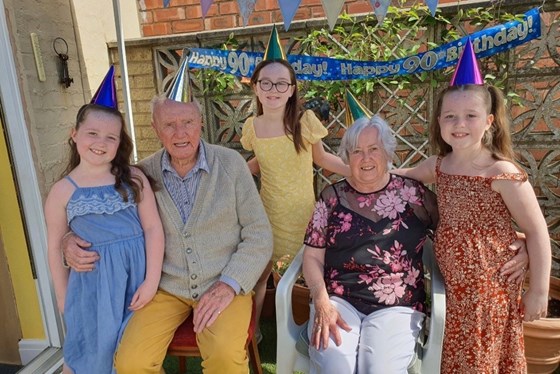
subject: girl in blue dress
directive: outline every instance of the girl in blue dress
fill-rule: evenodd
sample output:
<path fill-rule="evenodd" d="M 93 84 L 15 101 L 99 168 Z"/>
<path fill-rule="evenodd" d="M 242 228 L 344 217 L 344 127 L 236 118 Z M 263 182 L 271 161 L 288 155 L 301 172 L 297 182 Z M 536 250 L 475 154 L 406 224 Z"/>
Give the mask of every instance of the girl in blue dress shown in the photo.
<path fill-rule="evenodd" d="M 120 337 L 131 314 L 151 301 L 158 287 L 162 265 L 164 242 L 164 235 L 153 192 L 148 180 L 141 170 L 129 164 L 132 148 L 132 141 L 126 132 L 122 115 L 117 109 L 95 104 L 86 104 L 78 111 L 76 127 L 72 131 L 70 140 L 70 160 L 63 178 L 54 184 L 45 202 L 45 215 L 48 233 L 48 259 L 56 294 L 58 309 L 63 313 L 66 326 L 66 336 L 63 349 L 65 362 L 64 373 L 86 374 L 90 373 L 103 374 L 113 372 L 113 357 Z M 91 272 L 75 272 L 64 267 L 60 250 L 63 237 L 67 232 L 72 232 L 91 243 L 89 250 L 98 252 L 100 260 Z"/>

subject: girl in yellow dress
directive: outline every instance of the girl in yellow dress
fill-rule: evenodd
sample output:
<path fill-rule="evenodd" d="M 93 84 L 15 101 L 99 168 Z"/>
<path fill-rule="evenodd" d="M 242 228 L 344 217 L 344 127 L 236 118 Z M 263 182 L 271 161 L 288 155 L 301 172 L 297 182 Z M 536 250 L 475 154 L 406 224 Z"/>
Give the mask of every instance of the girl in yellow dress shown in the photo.
<path fill-rule="evenodd" d="M 286 254 L 295 255 L 302 245 L 305 232 L 314 208 L 315 198 L 313 182 L 313 163 L 338 174 L 348 176 L 350 172 L 349 167 L 338 157 L 325 151 L 321 140 L 329 133 L 311 110 L 301 112 L 298 108 L 297 86 L 295 71 L 283 55 L 275 58 L 267 58 L 265 53 L 265 60 L 258 64 L 251 79 L 251 84 L 257 97 L 257 116 L 248 118 L 243 127 L 241 143 L 246 150 L 254 151 L 255 157 L 248 162 L 250 170 L 254 175 L 260 172 L 261 184 L 260 194 L 273 230 L 274 248 L 272 260 L 276 260 Z M 258 318 L 263 304 L 267 280 L 271 272 L 272 261 L 255 287 L 255 298 Z"/>

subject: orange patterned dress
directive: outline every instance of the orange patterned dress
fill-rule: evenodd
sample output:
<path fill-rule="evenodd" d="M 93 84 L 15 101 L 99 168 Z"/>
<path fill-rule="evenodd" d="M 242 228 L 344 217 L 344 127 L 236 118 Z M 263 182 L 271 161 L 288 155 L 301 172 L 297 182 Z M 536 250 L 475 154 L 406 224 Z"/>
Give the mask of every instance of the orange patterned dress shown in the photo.
<path fill-rule="evenodd" d="M 516 238 L 510 214 L 501 196 L 490 188 L 493 180 L 526 181 L 526 175 L 506 173 L 489 178 L 446 174 L 440 171 L 441 158 L 438 158 L 436 166 L 438 204 L 440 216 L 435 242 L 435 253 L 445 281 L 447 301 L 442 363 L 442 374 L 460 374 L 464 373 L 483 374 L 526 373 L 520 306 L 521 287 L 500 275 L 500 267 L 516 254 L 507 248 Z"/>

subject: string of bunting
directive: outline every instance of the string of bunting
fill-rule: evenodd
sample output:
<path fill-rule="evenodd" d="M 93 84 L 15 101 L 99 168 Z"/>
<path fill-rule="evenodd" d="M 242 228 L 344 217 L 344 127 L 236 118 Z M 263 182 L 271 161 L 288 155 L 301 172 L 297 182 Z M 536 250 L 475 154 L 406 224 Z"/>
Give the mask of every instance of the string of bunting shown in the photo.
<path fill-rule="evenodd" d="M 539 8 L 534 8 L 525 13 L 521 18 L 480 31 L 424 52 L 404 58 L 384 62 L 368 61 L 358 61 L 299 55 L 288 55 L 287 58 L 294 68 L 299 80 L 346 80 L 378 78 L 408 74 L 415 74 L 427 71 L 442 69 L 456 64 L 460 54 L 468 39 L 471 39 L 477 59 L 490 56 L 521 45 L 541 36 L 541 24 Z M 189 68 L 208 68 L 243 77 L 251 77 L 255 67 L 263 58 L 263 53 L 234 50 L 226 50 L 195 48 L 190 48 L 188 58 Z"/>
<path fill-rule="evenodd" d="M 322 5 L 331 31 L 333 30 L 344 4 L 345 0 L 321 0 Z M 301 0 L 278 0 L 278 4 L 281 11 L 284 22 L 284 27 L 287 31 L 301 3 Z M 254 10 L 257 0 L 236 0 L 243 20 L 244 26 L 247 26 L 250 16 Z M 388 10 L 391 0 L 369 0 L 375 14 L 379 22 L 382 23 Z M 214 0 L 200 0 L 202 12 L 202 17 L 206 16 Z M 438 0 L 423 0 L 434 17 L 438 4 Z M 169 7 L 173 0 L 163 0 L 164 7 Z"/>

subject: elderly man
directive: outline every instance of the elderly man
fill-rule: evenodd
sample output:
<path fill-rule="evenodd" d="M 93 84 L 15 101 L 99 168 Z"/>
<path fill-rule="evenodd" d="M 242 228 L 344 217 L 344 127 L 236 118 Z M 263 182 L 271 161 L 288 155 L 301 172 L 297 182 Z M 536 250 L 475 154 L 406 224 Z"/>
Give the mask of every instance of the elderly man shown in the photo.
<path fill-rule="evenodd" d="M 244 160 L 236 151 L 201 141 L 202 121 L 200 109 L 196 102 L 180 102 L 157 96 L 152 102 L 152 125 L 164 148 L 140 163 L 147 174 L 158 182 L 162 188 L 155 193 L 165 232 L 165 256 L 159 290 L 153 300 L 133 315 L 125 330 L 115 358 L 116 369 L 119 374 L 160 373 L 168 346 L 177 327 L 193 312 L 194 328 L 203 360 L 203 369 L 209 373 L 249 373 L 245 347 L 252 308 L 252 289 L 271 257 L 272 237 L 269 223 L 253 180 Z M 66 260 L 76 270 L 87 270 L 93 268 L 97 254 L 78 249 L 88 245 L 75 237 L 64 245 Z"/>

